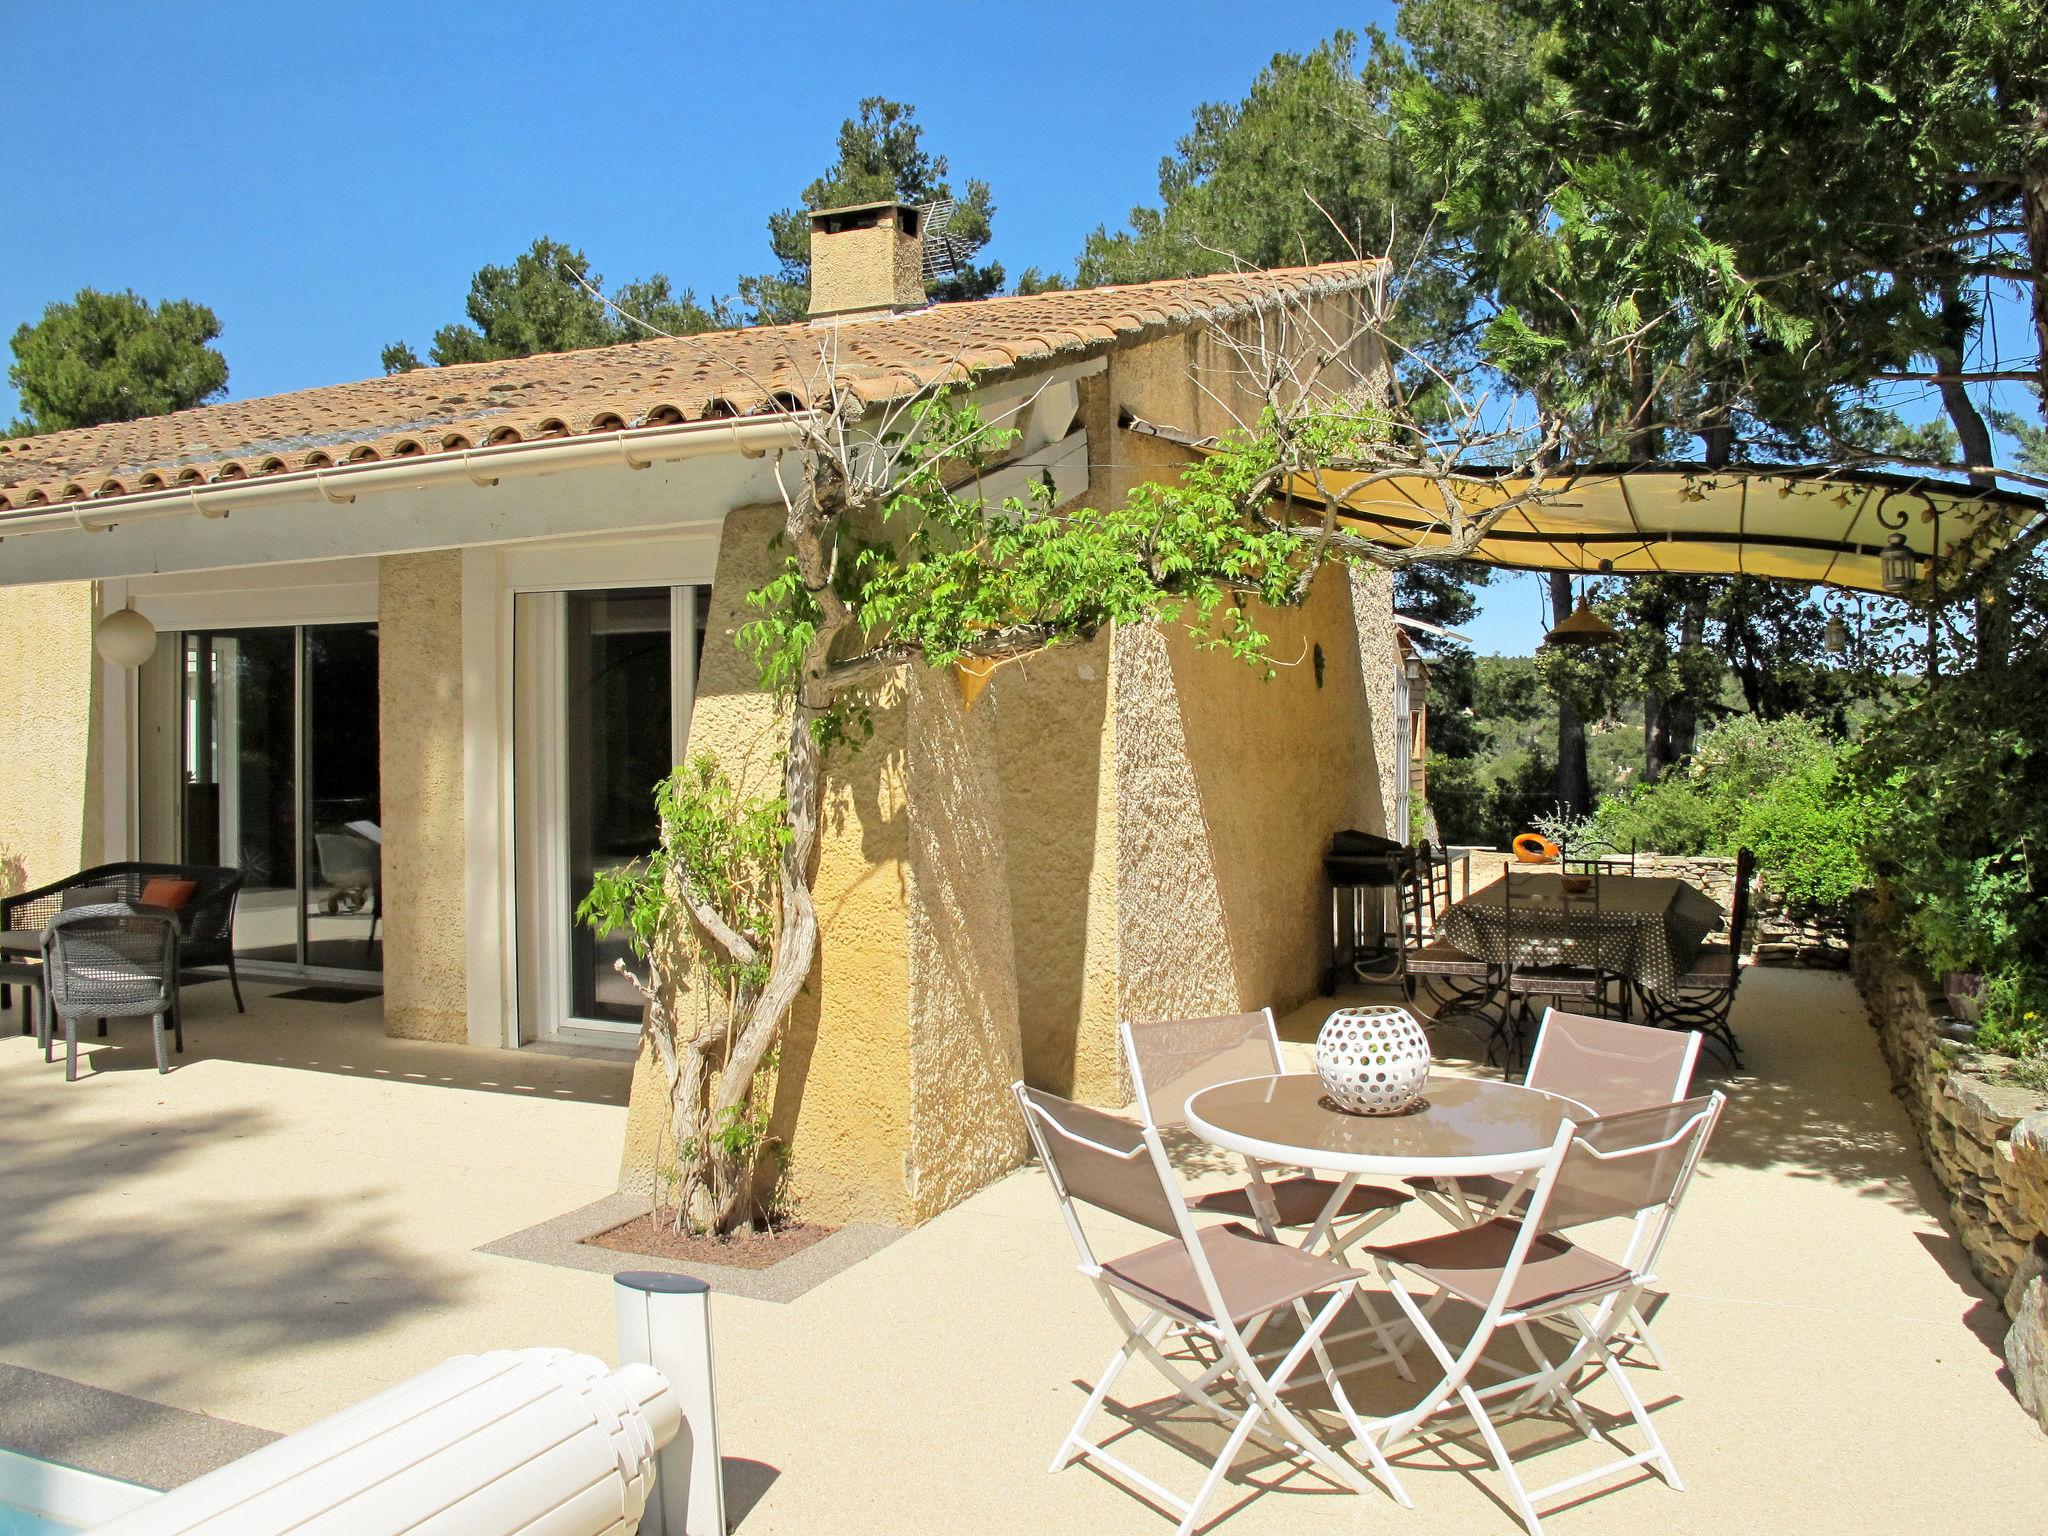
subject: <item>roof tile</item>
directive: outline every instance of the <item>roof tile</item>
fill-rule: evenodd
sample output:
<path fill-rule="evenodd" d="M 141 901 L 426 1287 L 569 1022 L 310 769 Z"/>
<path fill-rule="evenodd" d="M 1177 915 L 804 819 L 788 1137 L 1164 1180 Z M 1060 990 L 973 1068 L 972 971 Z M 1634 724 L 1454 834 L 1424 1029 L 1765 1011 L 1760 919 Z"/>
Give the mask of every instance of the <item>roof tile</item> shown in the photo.
<path fill-rule="evenodd" d="M 817 328 L 801 324 L 657 339 L 592 350 L 437 368 L 207 407 L 129 422 L 0 442 L 0 512 L 62 500 L 146 494 L 166 487 L 519 441 L 751 414 L 813 396 L 829 361 L 858 398 L 877 402 L 946 379 L 1019 368 L 1108 347 L 1136 333 L 1183 327 L 1287 298 L 1363 287 L 1376 263 L 1340 264 L 940 305 L 902 315 Z"/>

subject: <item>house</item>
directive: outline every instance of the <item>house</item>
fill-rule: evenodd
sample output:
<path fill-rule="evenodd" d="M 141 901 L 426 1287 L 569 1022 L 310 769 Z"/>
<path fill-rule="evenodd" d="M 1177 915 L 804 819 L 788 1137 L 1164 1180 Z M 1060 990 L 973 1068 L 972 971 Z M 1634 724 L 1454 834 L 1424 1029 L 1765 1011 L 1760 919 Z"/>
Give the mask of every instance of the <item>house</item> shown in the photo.
<path fill-rule="evenodd" d="M 812 322 L 421 371 L 0 444 L 0 669 L 13 750 L 0 756 L 0 839 L 37 883 L 121 856 L 231 864 L 247 872 L 235 937 L 244 975 L 381 984 L 388 1033 L 496 1050 L 551 1043 L 633 1050 L 639 1006 L 573 908 L 594 870 L 644 851 L 653 833 L 650 788 L 688 749 L 758 772 L 774 748 L 773 707 L 735 643 L 749 592 L 779 567 L 777 457 L 793 436 L 773 402 L 801 404 L 825 360 L 863 398 L 881 402 L 940 377 L 970 378 L 987 414 L 1022 431 L 997 481 L 1049 476 L 1063 497 L 1113 498 L 1188 461 L 1187 446 L 1119 423 L 1172 423 L 1184 436 L 1226 431 L 1231 352 L 1220 336 L 1286 304 L 1312 307 L 1348 335 L 1380 270 L 1371 262 L 928 307 L 919 278 L 918 210 L 886 204 L 817 216 Z M 779 1055 L 776 1116 L 806 1211 L 825 1219 L 923 1220 L 1017 1160 L 1022 1141 L 1002 1090 L 1017 1074 L 1087 1099 L 1121 1101 L 1118 1018 L 1294 1004 L 1317 987 L 1331 939 L 1319 858 L 1335 829 L 1387 830 L 1410 782 L 1396 633 L 1387 580 L 1330 568 L 1303 609 L 1271 615 L 1277 678 L 1148 627 L 1006 665 L 971 712 L 948 676 L 919 670 L 885 689 L 871 746 L 831 768 L 817 886 L 823 953 Z M 659 1070 L 638 1074 L 625 1174 L 647 1178 L 661 1116 Z M 135 668 L 96 656 L 95 635 L 126 608 L 146 619 L 156 645 Z M 1351 364 L 1366 377 L 1378 359 L 1362 333 Z"/>

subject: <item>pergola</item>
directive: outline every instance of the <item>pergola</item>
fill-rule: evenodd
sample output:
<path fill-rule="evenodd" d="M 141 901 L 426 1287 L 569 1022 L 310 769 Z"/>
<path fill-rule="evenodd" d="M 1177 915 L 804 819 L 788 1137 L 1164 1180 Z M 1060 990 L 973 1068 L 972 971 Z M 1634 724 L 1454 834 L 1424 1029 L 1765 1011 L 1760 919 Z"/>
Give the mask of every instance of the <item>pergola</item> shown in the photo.
<path fill-rule="evenodd" d="M 1883 571 L 1886 548 L 1911 552 L 1911 571 L 1924 578 L 1931 557 L 1944 584 L 1959 574 L 1955 561 L 1975 564 L 2036 526 L 2048 509 L 2040 498 L 1922 477 L 1811 467 L 1669 463 L 1646 466 L 1604 465 L 1557 471 L 1548 484 L 1553 493 L 1507 509 L 1468 557 L 1503 568 L 1588 574 L 1748 575 L 1872 592 L 1901 589 Z M 1449 534 L 1440 481 L 1425 476 L 1378 478 L 1336 471 L 1291 478 L 1288 499 L 1319 518 L 1327 505 L 1345 528 L 1399 549 L 1443 545 Z M 1483 476 L 1457 490 L 1464 514 L 1473 519 L 1531 489 L 1527 475 Z"/>

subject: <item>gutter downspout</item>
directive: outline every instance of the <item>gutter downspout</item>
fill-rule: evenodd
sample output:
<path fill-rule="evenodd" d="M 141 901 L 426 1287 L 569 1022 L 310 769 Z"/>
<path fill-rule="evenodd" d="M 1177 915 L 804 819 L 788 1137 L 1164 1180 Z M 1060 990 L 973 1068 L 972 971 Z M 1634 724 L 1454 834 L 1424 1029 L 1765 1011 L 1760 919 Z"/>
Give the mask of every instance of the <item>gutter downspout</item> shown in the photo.
<path fill-rule="evenodd" d="M 547 473 L 598 464 L 637 468 L 735 450 L 751 458 L 800 443 L 800 417 L 780 416 L 770 419 L 686 423 L 546 439 L 282 473 L 251 480 L 172 487 L 100 500 L 84 499 L 31 510 L 0 513 L 0 539 L 21 534 L 66 531 L 102 532 L 122 524 L 182 516 L 226 517 L 233 510 L 302 499 L 340 505 L 364 492 L 416 488 L 455 482 L 494 486 L 503 475 Z"/>

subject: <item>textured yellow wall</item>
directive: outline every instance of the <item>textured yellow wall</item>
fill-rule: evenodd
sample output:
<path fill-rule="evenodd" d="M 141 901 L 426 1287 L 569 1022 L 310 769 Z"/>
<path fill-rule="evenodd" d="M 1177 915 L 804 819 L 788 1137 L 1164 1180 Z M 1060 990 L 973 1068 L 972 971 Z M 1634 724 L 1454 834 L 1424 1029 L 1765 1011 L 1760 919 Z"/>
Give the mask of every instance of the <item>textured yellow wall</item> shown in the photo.
<path fill-rule="evenodd" d="M 1022 1136 L 1004 1089 L 1015 1075 L 1100 1103 L 1128 1097 L 1115 1037 L 1118 1017 L 1297 1003 L 1316 989 L 1328 960 L 1328 897 L 1319 862 L 1331 831 L 1347 826 L 1381 829 L 1393 724 L 1386 581 L 1325 571 L 1304 610 L 1261 616 L 1285 665 L 1273 682 L 1168 630 L 1141 627 L 1004 666 L 974 709 L 963 712 L 951 678 L 918 670 L 897 678 L 877 703 L 870 745 L 831 766 L 815 887 L 822 926 L 820 961 L 782 1042 L 773 1126 L 789 1147 L 798 1208 L 814 1220 L 925 1220 L 1018 1161 Z M 1228 431 L 1232 421 L 1193 381 L 1195 369 L 1221 380 L 1237 360 L 1217 342 L 1180 337 L 1121 352 L 1080 391 L 1091 450 L 1090 500 L 1107 505 L 1139 480 L 1180 473 L 1186 451 L 1115 427 L 1118 409 L 1204 432 Z M 783 558 L 769 546 L 779 513 L 763 509 L 730 518 L 722 542 L 691 742 L 772 793 L 783 728 L 732 640 L 750 614 L 742 600 Z M 624 1171 L 628 1183 L 646 1182 L 667 1113 L 659 1066 L 644 1055 L 636 1076 Z M 699 995 L 677 1005 L 692 1024 L 713 1005 Z"/>
<path fill-rule="evenodd" d="M 1110 639 L 1105 635 L 1088 644 L 1056 649 L 1001 668 L 976 710 L 991 709 L 996 720 L 1024 1078 L 1039 1087 L 1100 1101 L 1113 1098 L 1121 1080 L 1116 1049 L 1115 776 L 1104 770 L 1114 746 L 1109 707 Z"/>
<path fill-rule="evenodd" d="M 384 557 L 378 569 L 381 815 L 383 828 L 384 1018 L 387 1035 L 459 1043 L 467 1041 L 462 681 L 461 554 L 456 551 Z"/>
<path fill-rule="evenodd" d="M 963 716 L 950 679 L 905 677 L 878 697 L 873 737 L 857 755 L 835 757 L 828 768 L 814 894 L 821 924 L 820 959 L 790 1018 L 779 1053 L 772 1127 L 791 1152 L 791 1194 L 804 1217 L 834 1222 L 863 1219 L 907 1223 L 928 1218 L 1019 1160 L 1022 1140 L 999 1095 L 1020 1069 L 992 715 Z M 784 557 L 769 545 L 780 514 L 760 508 L 728 518 L 723 536 L 690 735 L 690 751 L 710 751 L 753 793 L 777 793 L 785 724 L 734 642 L 751 613 L 743 599 Z M 643 1050 L 635 1075 L 622 1175 L 628 1186 L 646 1187 L 666 1123 L 665 1083 L 659 1063 Z M 675 1008 L 689 1024 L 715 1015 L 717 1000 L 698 990 L 677 998 Z M 920 806 L 931 824 L 916 832 Z"/>
<path fill-rule="evenodd" d="M 1119 1003 L 1126 1018 L 1149 1018 L 1272 1006 L 1282 1012 L 1316 992 L 1328 962 L 1329 915 L 1320 862 L 1331 833 L 1343 827 L 1381 828 L 1382 780 L 1374 747 L 1375 712 L 1362 675 L 1350 584 L 1334 567 L 1319 575 L 1305 608 L 1259 615 L 1280 666 L 1271 680 L 1222 652 L 1198 650 L 1184 632 L 1159 628 L 1119 631 L 1115 656 L 1118 823 Z M 1316 647 L 1323 649 L 1323 680 L 1315 678 Z"/>
<path fill-rule="evenodd" d="M 954 677 L 921 667 L 908 670 L 906 780 L 911 884 L 906 936 L 910 961 L 910 1025 L 911 1142 L 906 1174 L 908 1205 L 915 1220 L 929 1219 L 1023 1161 L 1026 1139 L 1009 1087 L 1024 1071 L 995 707 L 985 696 L 972 711 L 965 709 Z"/>
<path fill-rule="evenodd" d="M 1319 862 L 1331 832 L 1346 826 L 1381 832 L 1390 800 L 1393 749 L 1391 583 L 1382 575 L 1352 576 L 1334 567 L 1321 572 L 1304 608 L 1257 615 L 1279 667 L 1271 680 L 1222 653 L 1201 651 L 1178 628 L 1123 629 L 1115 635 L 1112 712 L 1116 845 L 1117 1010 L 1125 1018 L 1296 1005 L 1319 988 L 1328 960 L 1328 895 Z M 1224 342 L 1206 333 L 1153 343 L 1113 355 L 1106 379 L 1112 407 L 1201 434 L 1225 434 L 1256 409 L 1230 388 L 1244 363 Z M 1187 451 L 1158 439 L 1118 431 L 1105 442 L 1106 494 L 1121 495 L 1139 481 L 1178 475 Z M 1350 333 L 1343 303 L 1325 306 L 1323 324 L 1332 336 Z M 1362 343 L 1351 365 L 1368 373 L 1377 360 Z M 1318 646 L 1324 661 L 1319 685 L 1314 664 Z"/>
<path fill-rule="evenodd" d="M 77 872 L 99 850 L 98 795 L 88 780 L 94 761 L 96 663 L 92 649 L 94 598 L 92 584 L 85 582 L 0 589 L 0 696 L 4 696 L 4 751 L 0 751 L 0 853 L 18 859 L 24 887 L 44 884 Z"/>

